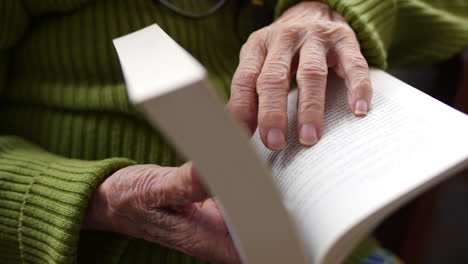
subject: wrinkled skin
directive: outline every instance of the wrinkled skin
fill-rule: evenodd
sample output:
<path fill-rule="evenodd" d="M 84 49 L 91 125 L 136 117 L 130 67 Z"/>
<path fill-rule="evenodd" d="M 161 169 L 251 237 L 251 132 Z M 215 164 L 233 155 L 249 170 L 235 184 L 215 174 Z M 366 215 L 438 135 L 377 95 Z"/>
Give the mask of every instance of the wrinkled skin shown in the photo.
<path fill-rule="evenodd" d="M 298 113 L 298 138 L 303 145 L 310 146 L 318 141 L 322 133 L 324 110 L 325 89 L 329 67 L 334 69 L 341 78 L 345 79 L 348 90 L 348 104 L 352 112 L 358 116 L 366 115 L 370 106 L 372 94 L 368 65 L 360 50 L 360 46 L 352 29 L 342 17 L 325 4 L 313 1 L 304 1 L 291 8 L 272 24 L 253 33 L 241 49 L 239 65 L 233 78 L 228 109 L 253 133 L 258 126 L 261 138 L 265 146 L 273 150 L 279 150 L 285 147 L 287 135 L 287 95 L 290 88 L 291 75 L 295 73 L 299 90 Z"/>
<path fill-rule="evenodd" d="M 326 80 L 329 67 L 334 69 L 340 77 L 344 78 L 349 92 L 349 106 L 352 112 L 359 116 L 367 115 L 372 95 L 368 66 L 360 51 L 359 45 L 353 31 L 341 16 L 322 3 L 305 1 L 291 8 L 271 25 L 257 31 L 252 34 L 241 50 L 239 65 L 232 82 L 231 97 L 227 107 L 252 133 L 259 126 L 262 140 L 269 149 L 278 150 L 284 147 L 287 133 L 287 121 L 286 106 L 291 75 L 295 73 L 299 89 L 298 116 L 298 130 L 301 143 L 308 146 L 315 144 L 321 136 L 323 117 Z M 98 188 L 90 202 L 84 222 L 83 228 L 121 233 L 170 247 L 205 260 L 227 263 L 240 263 L 239 259 L 221 214 L 214 200 L 209 197 L 198 179 L 191 163 L 187 163 L 179 168 L 153 165 L 136 165 L 121 169 L 106 179 Z"/>
<path fill-rule="evenodd" d="M 170 247 L 201 259 L 226 263 L 240 263 L 235 249 L 221 214 L 214 199 L 210 198 L 199 180 L 191 162 L 179 167 L 162 167 L 155 165 L 134 165 L 119 170 L 109 177 L 99 186 L 92 199 L 88 209 L 83 228 L 121 233 Z"/>

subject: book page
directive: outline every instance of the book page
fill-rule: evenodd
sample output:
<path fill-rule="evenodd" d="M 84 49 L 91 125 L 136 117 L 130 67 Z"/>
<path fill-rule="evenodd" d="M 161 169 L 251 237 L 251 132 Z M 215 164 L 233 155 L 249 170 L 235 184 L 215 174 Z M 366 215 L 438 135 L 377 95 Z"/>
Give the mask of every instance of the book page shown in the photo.
<path fill-rule="evenodd" d="M 280 194 L 272 179 L 270 170 L 257 155 L 249 141 L 249 137 L 239 124 L 225 111 L 223 103 L 206 80 L 206 72 L 201 65 L 156 25 L 153 25 L 128 35 L 114 40 L 126 81 L 126 86 L 130 99 L 145 115 L 148 121 L 169 140 L 186 159 L 193 160 L 200 176 L 217 200 L 221 202 L 220 208 L 243 263 L 260 263 L 279 264 L 288 263 L 301 264 L 308 263 L 296 227 L 289 212 L 282 202 Z"/>
<path fill-rule="evenodd" d="M 271 151 L 264 147 L 257 132 L 252 140 L 260 155 L 271 167 L 276 181 L 288 205 L 294 214 L 313 263 L 323 263 L 329 250 L 348 232 L 361 223 L 370 215 L 407 193 L 418 188 L 428 181 L 433 181 L 446 170 L 468 158 L 468 120 L 467 116 L 437 101 L 381 71 L 372 69 L 371 75 L 374 91 L 374 96 L 371 110 L 368 116 L 361 118 L 354 116 L 348 108 L 346 96 L 347 92 L 343 82 L 335 76 L 329 78 L 326 100 L 326 110 L 323 135 L 320 141 L 313 147 L 303 147 L 298 143 L 296 124 L 297 90 L 291 92 L 288 103 L 289 127 L 288 144 L 285 149 L 279 152 Z M 326 263 L 338 263 L 359 240 L 347 242 L 334 260 Z M 368 232 L 371 227 L 361 226 L 362 232 Z"/>

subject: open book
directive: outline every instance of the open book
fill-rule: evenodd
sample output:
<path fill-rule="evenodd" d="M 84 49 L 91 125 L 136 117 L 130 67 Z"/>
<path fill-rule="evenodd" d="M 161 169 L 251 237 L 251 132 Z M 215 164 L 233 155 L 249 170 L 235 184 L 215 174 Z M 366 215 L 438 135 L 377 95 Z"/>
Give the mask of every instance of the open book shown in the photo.
<path fill-rule="evenodd" d="M 371 70 L 374 98 L 370 114 L 364 118 L 355 117 L 347 108 L 346 89 L 342 80 L 332 74 L 328 80 L 324 129 L 322 139 L 314 147 L 303 147 L 298 143 L 296 127 L 297 90 L 290 92 L 288 104 L 289 126 L 288 145 L 280 152 L 265 149 L 257 133 L 250 140 L 244 130 L 224 111 L 222 102 L 216 95 L 206 79 L 205 69 L 157 26 L 154 25 L 114 41 L 122 66 L 130 99 L 145 113 L 149 121 L 168 138 L 187 159 L 194 160 L 206 184 L 221 203 L 227 223 L 244 263 L 339 263 L 382 219 L 404 203 L 468 165 L 468 117 L 379 70 Z"/>

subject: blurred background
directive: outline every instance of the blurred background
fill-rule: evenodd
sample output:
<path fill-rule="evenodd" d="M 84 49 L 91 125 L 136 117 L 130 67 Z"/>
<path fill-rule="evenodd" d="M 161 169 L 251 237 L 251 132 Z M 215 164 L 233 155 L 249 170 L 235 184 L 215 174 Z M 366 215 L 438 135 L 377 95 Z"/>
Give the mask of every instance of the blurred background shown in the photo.
<path fill-rule="evenodd" d="M 385 247 L 397 254 L 408 264 L 468 263 L 468 170 L 453 177 L 427 192 L 398 211 L 384 221 L 376 230 L 376 235 Z M 408 69 L 390 69 L 390 73 L 405 82 L 456 108 L 463 112 L 468 113 L 468 48 L 465 52 L 439 64 L 427 67 Z"/>

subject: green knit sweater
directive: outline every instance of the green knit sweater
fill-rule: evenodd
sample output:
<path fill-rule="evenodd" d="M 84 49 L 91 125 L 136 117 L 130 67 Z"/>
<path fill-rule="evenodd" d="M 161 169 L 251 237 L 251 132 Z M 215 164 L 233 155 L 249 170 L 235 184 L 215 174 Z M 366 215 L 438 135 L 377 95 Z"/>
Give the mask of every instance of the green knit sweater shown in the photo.
<path fill-rule="evenodd" d="M 99 182 L 120 168 L 137 163 L 155 163 L 163 166 L 180 164 L 180 160 L 170 146 L 141 119 L 128 101 L 118 61 L 111 40 L 156 22 L 207 67 L 211 79 L 222 94 L 227 96 L 231 78 L 238 61 L 237 56 L 242 43 L 236 37 L 233 29 L 235 21 L 233 1 L 228 6 L 212 16 L 196 22 L 177 16 L 150 0 L 1 0 L 0 5 L 0 241 L 0 263 L 73 263 L 77 260 L 83 263 L 198 263 L 201 262 L 172 250 L 140 240 L 109 233 L 80 231 L 81 222 L 89 199 Z M 468 0 L 324 0 L 348 20 L 356 32 L 364 53 L 370 64 L 383 68 L 388 65 L 405 65 L 431 62 L 450 57 L 468 44 Z M 174 2 L 189 10 L 201 10 L 213 4 L 214 0 L 178 0 Z M 278 15 L 297 0 L 279 0 L 275 9 Z M 361 247 L 349 261 L 356 263 L 364 251 Z"/>

